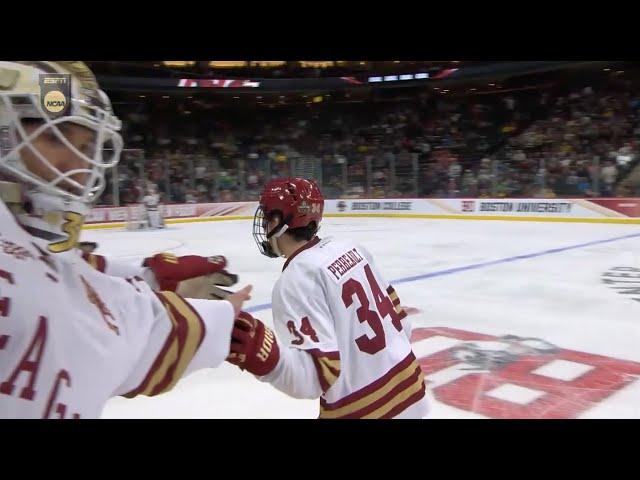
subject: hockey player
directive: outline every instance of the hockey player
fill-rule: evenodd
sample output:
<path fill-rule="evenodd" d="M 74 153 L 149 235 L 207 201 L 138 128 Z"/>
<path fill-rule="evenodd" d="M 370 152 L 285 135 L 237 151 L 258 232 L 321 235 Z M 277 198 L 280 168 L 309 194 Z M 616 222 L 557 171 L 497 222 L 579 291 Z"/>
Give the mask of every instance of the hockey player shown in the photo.
<path fill-rule="evenodd" d="M 401 323 L 406 314 L 395 291 L 377 270 L 371 255 L 365 248 L 348 240 L 321 239 L 316 236 L 323 215 L 324 199 L 316 184 L 308 180 L 293 178 L 270 181 L 262 192 L 254 220 L 253 233 L 260 252 L 266 256 L 286 258 L 281 276 L 275 284 L 272 295 L 272 309 L 276 335 L 259 320 L 246 313 L 241 313 L 235 323 L 229 361 L 256 375 L 260 381 L 271 383 L 274 387 L 296 398 L 320 398 L 320 418 L 422 418 L 428 410 L 423 374 L 412 351 L 407 332 Z"/>
<path fill-rule="evenodd" d="M 201 368 L 218 366 L 228 355 L 233 321 L 250 292 L 250 285 L 223 301 L 185 299 L 171 291 L 154 292 L 140 277 L 120 278 L 100 272 L 82 259 L 76 245 L 85 214 L 103 189 L 105 170 L 117 164 L 122 147 L 119 121 L 111 111 L 109 100 L 99 88 L 93 74 L 82 62 L 0 62 L 0 176 L 21 188 L 11 190 L 0 203 L 0 417 L 41 418 L 76 418 L 99 417 L 105 402 L 112 396 L 154 395 L 170 390 L 182 376 Z"/>
<path fill-rule="evenodd" d="M 159 210 L 160 196 L 155 185 L 150 182 L 147 187 L 147 191 L 142 200 L 145 213 L 144 214 L 150 228 L 157 229 L 164 228 L 164 220 Z"/>

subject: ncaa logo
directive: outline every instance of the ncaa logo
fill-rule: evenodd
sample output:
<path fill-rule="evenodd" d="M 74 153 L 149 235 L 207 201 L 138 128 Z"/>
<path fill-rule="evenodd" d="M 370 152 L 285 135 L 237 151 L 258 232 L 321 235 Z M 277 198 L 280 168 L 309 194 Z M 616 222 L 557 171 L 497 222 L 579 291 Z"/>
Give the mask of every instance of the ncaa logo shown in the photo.
<path fill-rule="evenodd" d="M 47 93 L 44 98 L 44 105 L 46 110 L 51 113 L 58 113 L 64 110 L 66 106 L 66 99 L 63 93 L 59 91 L 55 90 Z"/>
<path fill-rule="evenodd" d="M 346 210 L 347 206 L 346 202 L 345 202 L 341 200 L 337 203 L 337 208 L 339 212 L 343 212 Z"/>
<path fill-rule="evenodd" d="M 471 212 L 475 211 L 475 201 L 462 201 L 462 212 Z"/>
<path fill-rule="evenodd" d="M 71 96 L 71 78 L 70 74 L 41 74 L 40 79 L 41 107 L 49 116 L 54 118 L 65 115 L 69 109 Z"/>

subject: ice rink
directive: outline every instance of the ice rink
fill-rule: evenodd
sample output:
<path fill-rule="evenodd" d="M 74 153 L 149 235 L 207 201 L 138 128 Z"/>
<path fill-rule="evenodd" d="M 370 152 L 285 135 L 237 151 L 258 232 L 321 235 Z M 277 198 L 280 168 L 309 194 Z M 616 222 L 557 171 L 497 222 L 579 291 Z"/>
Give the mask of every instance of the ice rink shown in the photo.
<path fill-rule="evenodd" d="M 414 350 L 426 374 L 432 410 L 427 418 L 640 418 L 640 225 L 381 218 L 326 218 L 318 236 L 348 237 L 364 245 L 375 256 L 379 269 L 395 287 L 403 305 L 421 310 L 412 316 Z M 253 299 L 245 305 L 257 317 L 271 324 L 270 293 L 284 261 L 260 256 L 251 235 L 251 220 L 173 224 L 163 231 L 85 230 L 82 239 L 100 243 L 97 253 L 133 262 L 163 250 L 177 254 L 226 255 L 230 271 L 241 276 L 239 286 L 253 284 Z M 318 401 L 292 399 L 227 363 L 219 368 L 197 372 L 179 382 L 173 391 L 155 398 L 111 399 L 103 413 L 103 418 L 317 418 Z"/>

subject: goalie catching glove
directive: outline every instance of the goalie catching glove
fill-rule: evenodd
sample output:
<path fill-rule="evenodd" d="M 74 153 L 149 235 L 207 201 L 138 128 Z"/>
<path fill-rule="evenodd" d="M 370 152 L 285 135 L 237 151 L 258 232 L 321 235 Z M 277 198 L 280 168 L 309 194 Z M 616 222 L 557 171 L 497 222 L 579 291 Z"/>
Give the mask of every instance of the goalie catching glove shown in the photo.
<path fill-rule="evenodd" d="M 224 299 L 230 292 L 217 287 L 222 286 L 227 287 L 236 284 L 239 276 L 230 273 L 225 269 L 227 262 L 225 256 L 216 256 L 206 257 L 194 255 L 178 256 L 168 253 L 160 253 L 144 260 L 143 266 L 150 268 L 154 275 L 158 284 L 159 290 L 176 292 L 183 297 L 188 298 L 213 299 Z"/>
<path fill-rule="evenodd" d="M 229 355 L 227 361 L 257 376 L 264 376 L 271 372 L 276 366 L 280 357 L 279 347 L 273 331 L 263 323 L 246 312 L 241 311 L 235 320 L 233 329 Z"/>

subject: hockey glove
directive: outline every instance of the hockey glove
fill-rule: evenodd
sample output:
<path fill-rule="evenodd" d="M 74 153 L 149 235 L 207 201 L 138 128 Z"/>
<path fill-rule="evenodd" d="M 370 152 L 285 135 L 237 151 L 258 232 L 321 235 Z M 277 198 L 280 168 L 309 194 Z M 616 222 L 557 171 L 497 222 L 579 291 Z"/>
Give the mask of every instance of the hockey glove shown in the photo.
<path fill-rule="evenodd" d="M 227 263 L 226 258 L 222 256 L 205 257 L 192 255 L 178 257 L 169 253 L 160 253 L 144 260 L 143 265 L 151 269 L 156 279 L 160 290 L 174 291 L 184 297 L 188 298 L 221 299 L 229 293 L 215 286 L 231 286 L 238 282 L 237 275 L 232 274 L 225 270 Z"/>
<path fill-rule="evenodd" d="M 257 376 L 263 376 L 271 372 L 276 366 L 280 357 L 279 347 L 273 331 L 263 323 L 246 312 L 240 312 L 234 323 L 230 352 L 226 360 Z"/>

